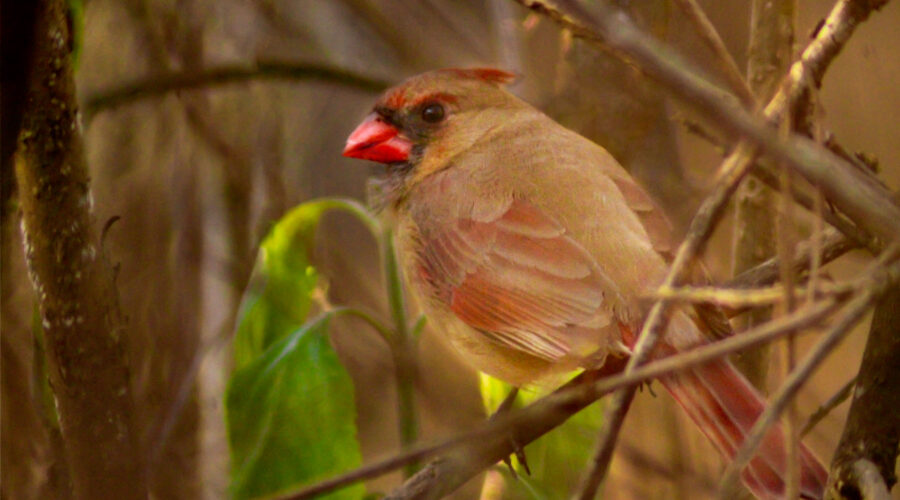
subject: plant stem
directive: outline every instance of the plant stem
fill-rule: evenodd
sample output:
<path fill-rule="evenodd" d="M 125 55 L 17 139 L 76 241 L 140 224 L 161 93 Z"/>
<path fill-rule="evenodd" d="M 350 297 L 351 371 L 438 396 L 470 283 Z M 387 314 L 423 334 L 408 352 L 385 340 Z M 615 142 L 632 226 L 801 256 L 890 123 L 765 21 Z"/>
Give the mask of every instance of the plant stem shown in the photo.
<path fill-rule="evenodd" d="M 418 423 L 415 408 L 415 383 L 417 372 L 415 348 L 416 344 L 408 323 L 401 279 L 390 229 L 384 228 L 381 237 L 382 263 L 389 306 L 396 334 L 389 343 L 394 361 L 397 394 L 399 434 L 402 447 L 407 448 L 417 440 L 418 432 Z M 404 474 L 407 478 L 416 472 L 417 464 L 412 463 L 404 467 Z"/>

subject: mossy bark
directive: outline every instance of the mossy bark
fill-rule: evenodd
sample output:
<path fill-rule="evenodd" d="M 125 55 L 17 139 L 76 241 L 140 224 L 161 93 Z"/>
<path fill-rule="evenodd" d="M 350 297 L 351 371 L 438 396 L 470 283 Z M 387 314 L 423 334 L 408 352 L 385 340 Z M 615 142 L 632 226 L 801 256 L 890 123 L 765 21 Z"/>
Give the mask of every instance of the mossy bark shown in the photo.
<path fill-rule="evenodd" d="M 146 498 L 146 489 L 133 422 L 133 406 L 125 348 L 125 322 L 119 308 L 112 267 L 107 264 L 92 216 L 89 177 L 81 135 L 70 56 L 72 42 L 65 0 L 45 0 L 38 2 L 30 74 L 16 160 L 16 177 L 23 220 L 23 234 L 27 264 L 40 309 L 46 341 L 47 365 L 76 498 Z"/>

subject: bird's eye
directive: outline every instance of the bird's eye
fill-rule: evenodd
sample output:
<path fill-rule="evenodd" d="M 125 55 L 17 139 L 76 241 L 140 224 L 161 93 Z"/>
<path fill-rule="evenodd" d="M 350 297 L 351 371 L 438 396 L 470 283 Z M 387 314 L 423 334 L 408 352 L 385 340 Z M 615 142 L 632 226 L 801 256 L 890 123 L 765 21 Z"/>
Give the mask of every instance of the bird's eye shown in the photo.
<path fill-rule="evenodd" d="M 442 105 L 437 103 L 433 103 L 428 105 L 423 108 L 421 112 L 421 116 L 423 120 L 429 123 L 435 123 L 439 122 L 443 119 L 445 115 L 445 111 Z"/>

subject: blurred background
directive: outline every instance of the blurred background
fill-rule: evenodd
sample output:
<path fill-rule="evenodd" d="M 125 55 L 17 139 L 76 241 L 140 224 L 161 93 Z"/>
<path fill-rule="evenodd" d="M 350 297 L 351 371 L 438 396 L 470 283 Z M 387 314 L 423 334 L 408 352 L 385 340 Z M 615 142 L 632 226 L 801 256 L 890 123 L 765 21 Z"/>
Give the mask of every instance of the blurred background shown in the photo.
<path fill-rule="evenodd" d="M 637 70 L 563 33 L 555 25 L 508 0 L 85 0 L 83 40 L 76 74 L 98 226 L 117 216 L 103 243 L 118 271 L 117 284 L 128 320 L 135 395 L 143 447 L 155 498 L 221 498 L 227 495 L 228 451 L 223 427 L 222 396 L 230 365 L 229 345 L 237 308 L 251 271 L 260 239 L 275 220 L 297 203 L 322 195 L 364 199 L 366 179 L 380 168 L 340 157 L 345 138 L 375 102 L 377 82 L 393 83 L 420 71 L 451 66 L 497 66 L 522 75 L 511 90 L 564 124 L 606 146 L 661 202 L 681 234 L 710 185 L 722 152 L 680 125 L 694 117 Z M 56 480 L 58 440 L 47 430 L 40 344 L 33 340 L 34 297 L 25 271 L 17 220 L 4 221 L 2 312 L 2 498 L 47 498 Z M 895 120 L 900 106 L 900 6 L 895 1 L 863 25 L 829 71 L 819 96 L 822 125 L 852 151 L 862 151 L 880 160 L 882 179 L 895 191 L 900 185 L 900 138 Z M 643 391 L 628 416 L 603 498 L 704 498 L 723 468 L 716 454 L 664 393 Z M 398 450 L 390 353 L 377 336 L 363 325 L 342 319 L 331 336 L 356 385 L 359 432 L 365 463 Z M 431 330 L 421 340 L 418 401 L 424 439 L 449 436 L 484 419 L 476 374 L 461 365 Z M 316 263 L 327 278 L 331 302 L 366 306 L 387 316 L 375 245 L 365 229 L 349 216 L 329 215 L 320 232 Z M 117 105 L 88 106 L 122 84 L 140 82 L 152 87 L 157 76 L 171 72 L 199 73 L 226 66 L 252 67 L 259 62 L 328 65 L 375 81 L 366 87 L 321 79 L 269 78 L 170 92 Z M 718 82 L 709 53 L 678 9 L 665 0 L 623 2 L 645 29 L 676 47 Z M 797 399 L 803 419 L 856 374 L 868 326 L 863 323 L 821 368 Z M 700 1 L 742 69 L 746 64 L 750 1 Z M 807 442 L 826 462 L 837 443 L 848 407 L 841 405 L 810 433 Z M 717 232 L 704 258 L 717 281 L 730 277 L 732 236 L 730 216 Z M 799 1 L 797 47 L 802 48 L 814 26 L 831 8 L 830 0 Z M 868 254 L 855 251 L 826 269 L 834 277 L 852 276 L 868 261 Z M 371 491 L 386 491 L 400 482 L 399 472 L 368 483 Z M 480 477 L 458 492 L 456 498 L 477 498 L 482 487 Z M 574 481 L 583 464 L 572 464 Z"/>

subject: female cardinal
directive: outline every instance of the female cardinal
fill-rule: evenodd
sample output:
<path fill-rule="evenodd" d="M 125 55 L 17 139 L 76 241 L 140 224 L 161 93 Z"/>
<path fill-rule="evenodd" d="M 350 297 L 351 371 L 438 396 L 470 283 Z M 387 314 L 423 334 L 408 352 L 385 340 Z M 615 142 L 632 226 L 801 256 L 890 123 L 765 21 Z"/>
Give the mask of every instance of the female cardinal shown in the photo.
<path fill-rule="evenodd" d="M 517 386 L 578 367 L 600 367 L 608 354 L 627 355 L 647 311 L 644 298 L 668 273 L 664 255 L 669 249 L 669 224 L 653 201 L 605 149 L 560 125 L 502 88 L 514 75 L 495 69 L 443 69 L 416 76 L 387 91 L 377 102 L 372 113 L 349 136 L 343 155 L 387 164 L 387 174 L 382 183 L 383 201 L 396 224 L 397 255 L 411 291 L 436 329 L 475 368 Z M 723 359 L 661 380 L 681 406 L 726 457 L 733 457 L 764 406 L 764 400 L 730 364 Z M 768 433 L 757 455 L 741 474 L 746 486 L 760 498 L 783 497 L 786 459 L 783 433 L 777 426 Z M 657 358 L 704 343 L 704 331 L 729 326 L 709 320 L 693 308 L 672 311 Z M 821 498 L 826 472 L 807 448 L 800 446 L 801 490 L 803 497 Z"/>

